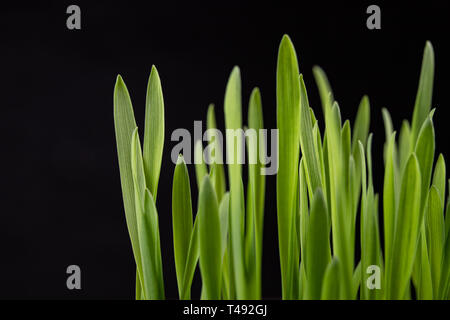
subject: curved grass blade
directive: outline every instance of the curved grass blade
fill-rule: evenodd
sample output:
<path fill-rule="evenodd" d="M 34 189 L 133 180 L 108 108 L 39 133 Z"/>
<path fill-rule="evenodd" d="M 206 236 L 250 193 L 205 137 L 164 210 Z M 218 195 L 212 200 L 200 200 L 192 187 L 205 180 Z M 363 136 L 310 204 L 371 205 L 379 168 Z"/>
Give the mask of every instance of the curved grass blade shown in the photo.
<path fill-rule="evenodd" d="M 319 91 L 321 101 L 324 115 L 330 110 L 331 106 L 330 102 L 333 103 L 334 101 L 333 93 L 327 77 L 324 71 L 318 66 L 314 66 L 313 69 L 313 74 L 315 78 Z"/>
<path fill-rule="evenodd" d="M 142 277 L 141 282 L 144 299 L 164 299 L 164 291 L 162 273 L 161 257 L 160 252 L 158 219 L 156 209 L 153 198 L 146 187 L 141 145 L 139 139 L 137 127 L 133 132 L 131 146 L 131 163 L 135 195 L 135 203 L 138 235 L 142 260 Z"/>
<path fill-rule="evenodd" d="M 424 122 L 419 134 L 417 141 L 417 144 L 415 148 L 415 153 L 417 156 L 418 161 L 421 175 L 421 192 L 422 196 L 421 205 L 421 213 L 422 215 L 426 201 L 431 178 L 433 164 L 434 160 L 435 142 L 435 136 L 433 124 L 430 116 Z"/>
<path fill-rule="evenodd" d="M 401 192 L 397 209 L 392 250 L 392 258 L 389 263 L 387 273 L 387 299 L 404 299 L 412 271 L 419 230 L 419 227 L 422 221 L 420 209 L 421 197 L 421 176 L 418 161 L 416 155 L 412 154 L 407 162 L 402 179 Z"/>
<path fill-rule="evenodd" d="M 208 172 L 207 167 L 205 161 L 203 161 L 203 149 L 201 140 L 197 140 L 195 143 L 194 150 L 194 160 L 196 176 L 196 180 L 198 188 L 199 190 L 204 177 Z"/>
<path fill-rule="evenodd" d="M 410 155 L 411 151 L 411 131 L 408 120 L 404 120 L 402 124 L 402 125 L 399 136 L 398 155 L 398 160 L 400 172 L 403 172 L 403 170 Z"/>
<path fill-rule="evenodd" d="M 389 137 L 386 153 L 386 160 L 383 193 L 383 204 L 385 248 L 386 264 L 387 266 L 392 258 L 392 248 L 394 236 L 394 232 L 396 217 L 396 185 L 396 179 L 398 179 L 395 168 L 395 132 Z"/>
<path fill-rule="evenodd" d="M 428 115 L 431 109 L 434 74 L 434 51 L 431 44 L 428 40 L 425 46 L 422 63 L 419 83 L 414 108 L 412 121 L 411 136 L 412 148 L 414 148 L 422 126 Z"/>
<path fill-rule="evenodd" d="M 342 272 L 340 263 L 338 257 L 333 257 L 333 258 L 328 265 L 325 272 L 323 282 L 321 293 L 321 300 L 337 300 L 341 299 L 340 276 Z"/>
<path fill-rule="evenodd" d="M 307 174 L 307 179 L 309 187 L 311 191 L 311 198 L 316 189 L 322 187 L 320 164 L 317 155 L 317 151 L 315 148 L 312 123 L 310 109 L 305 85 L 302 74 L 300 76 L 300 144 L 302 153 L 305 160 L 305 167 Z"/>
<path fill-rule="evenodd" d="M 179 155 L 174 173 L 172 196 L 172 219 L 173 231 L 174 253 L 177 279 L 178 289 L 180 298 L 185 290 L 183 286 L 185 270 L 193 225 L 192 211 L 191 194 L 188 171 L 182 155 Z"/>
<path fill-rule="evenodd" d="M 157 190 L 160 173 L 164 140 L 164 105 L 162 89 L 158 72 L 155 66 L 152 66 L 147 88 L 145 120 L 144 141 L 143 153 L 144 167 L 147 185 L 155 200 L 157 195 Z"/>
<path fill-rule="evenodd" d="M 116 139 L 122 192 L 127 226 L 137 267 L 137 279 L 139 279 L 142 273 L 141 258 L 137 228 L 135 202 L 134 186 L 131 167 L 131 138 L 136 126 L 132 104 L 127 88 L 120 74 L 117 78 L 114 90 L 114 119 Z M 140 285 L 137 280 L 136 286 L 137 292 L 140 292 Z M 136 295 L 137 300 L 140 297 Z"/>
<path fill-rule="evenodd" d="M 327 267 L 331 259 L 331 255 L 328 228 L 328 215 L 325 200 L 321 189 L 319 187 L 314 194 L 309 222 L 309 237 L 306 248 L 307 280 L 306 299 L 318 300 L 321 296 L 321 291 L 324 274 Z"/>
<path fill-rule="evenodd" d="M 208 131 L 206 131 L 209 143 L 215 143 L 217 147 L 214 150 L 211 155 L 216 161 L 212 164 L 210 169 L 214 168 L 215 173 L 214 176 L 214 185 L 217 195 L 219 203 L 226 191 L 226 184 L 224 168 L 223 163 L 223 154 L 221 153 L 222 147 L 221 141 L 215 141 L 216 137 L 213 135 L 209 134 L 210 129 L 217 129 L 217 126 L 214 108 L 214 104 L 210 104 L 208 108 L 207 115 L 207 127 Z"/>
<path fill-rule="evenodd" d="M 195 270 L 197 263 L 199 259 L 199 251 L 198 228 L 198 214 L 197 214 L 189 242 L 188 253 L 187 255 L 185 271 L 183 279 L 183 291 L 180 299 L 186 300 L 190 300 L 190 290 Z"/>
<path fill-rule="evenodd" d="M 440 278 L 439 294 L 438 298 L 443 300 L 447 299 L 447 301 L 450 297 L 450 234 L 447 234 L 444 253 L 443 254 L 443 259 L 441 271 L 442 272 Z"/>
<path fill-rule="evenodd" d="M 222 252 L 220 221 L 216 194 L 212 184 L 208 175 L 206 175 L 203 180 L 200 190 L 199 201 L 199 238 L 200 260 L 200 268 L 202 276 L 204 291 L 204 298 L 210 300 L 216 300 L 220 299 L 221 287 Z"/>
<path fill-rule="evenodd" d="M 445 203 L 446 179 L 446 167 L 444 158 L 442 154 L 440 154 L 436 163 L 433 175 L 432 185 L 433 185 L 437 188 L 439 195 L 442 207 L 444 207 Z"/>
<path fill-rule="evenodd" d="M 427 232 L 426 232 L 431 271 L 433 290 L 433 296 L 437 297 L 438 295 L 439 286 L 441 271 L 441 266 L 445 241 L 445 226 L 443 211 L 443 207 L 441 203 L 441 200 L 438 189 L 433 185 L 429 192 L 427 213 L 426 220 Z"/>

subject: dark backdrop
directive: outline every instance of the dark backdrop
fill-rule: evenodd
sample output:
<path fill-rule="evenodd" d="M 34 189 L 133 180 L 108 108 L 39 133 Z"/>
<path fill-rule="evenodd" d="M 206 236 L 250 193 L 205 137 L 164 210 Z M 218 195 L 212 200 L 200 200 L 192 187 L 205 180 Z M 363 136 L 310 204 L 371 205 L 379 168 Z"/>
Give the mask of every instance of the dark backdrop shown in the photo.
<path fill-rule="evenodd" d="M 424 44 L 427 39 L 432 41 L 436 55 L 436 71 L 434 100 L 438 151 L 449 155 L 445 111 L 448 101 L 449 48 L 448 44 L 449 2 L 426 1 L 419 5 L 400 1 L 394 6 L 377 0 L 382 12 L 382 29 L 373 31 L 366 29 L 366 1 L 354 6 L 342 2 L 303 1 L 250 4 L 228 1 L 221 5 L 196 3 L 182 4 L 171 1 L 120 2 L 102 1 L 55 1 L 38 4 L 0 4 L 0 85 L 1 131 L 0 298 L 115 298 L 130 299 L 134 297 L 135 268 L 125 222 L 114 136 L 112 95 L 116 76 L 121 73 L 130 91 L 138 125 L 143 127 L 145 92 L 151 64 L 158 66 L 164 92 L 166 119 L 166 140 L 158 196 L 163 261 L 167 298 L 177 298 L 171 227 L 171 185 L 174 166 L 170 160 L 170 134 L 176 128 L 193 129 L 193 120 L 205 120 L 207 105 L 215 102 L 219 125 L 223 127 L 223 99 L 226 82 L 233 65 L 239 65 L 242 73 L 244 116 L 249 95 L 254 86 L 259 86 L 262 93 L 265 127 L 276 128 L 275 80 L 278 45 L 284 32 L 289 34 L 294 42 L 308 89 L 311 104 L 320 116 L 319 99 L 310 68 L 316 64 L 323 66 L 329 77 L 344 118 L 354 119 L 359 101 L 364 93 L 371 98 L 371 129 L 374 133 L 374 163 L 376 189 L 381 192 L 383 171 L 381 150 L 385 138 L 380 109 L 388 106 L 397 130 L 403 118 L 411 118 Z M 276 219 L 275 177 L 267 177 L 263 270 L 263 296 L 267 298 L 281 297 Z M 78 264 L 82 271 L 82 291 L 66 290 L 66 266 Z M 82 29 L 74 32 L 66 28 L 66 7 L 73 3 L 81 7 Z M 189 167 L 195 204 L 197 196 L 193 167 Z M 196 275 L 193 297 L 198 297 L 199 281 Z"/>

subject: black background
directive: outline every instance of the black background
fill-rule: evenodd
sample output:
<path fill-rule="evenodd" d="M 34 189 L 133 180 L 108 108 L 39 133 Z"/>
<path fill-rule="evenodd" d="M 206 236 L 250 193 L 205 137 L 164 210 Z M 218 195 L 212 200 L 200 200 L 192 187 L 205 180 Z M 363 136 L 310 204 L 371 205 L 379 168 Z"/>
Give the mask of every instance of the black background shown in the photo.
<path fill-rule="evenodd" d="M 166 140 L 157 201 L 160 219 L 162 253 L 167 298 L 177 298 L 171 227 L 171 188 L 174 165 L 170 160 L 170 133 L 177 128 L 186 128 L 192 132 L 194 120 L 205 120 L 208 103 L 215 103 L 219 126 L 223 127 L 223 99 L 226 82 L 233 65 L 240 65 L 242 75 L 244 120 L 249 96 L 254 85 L 261 88 L 265 128 L 276 128 L 275 80 L 278 45 L 284 32 L 289 34 L 294 43 L 308 90 L 310 103 L 321 121 L 320 103 L 311 68 L 318 63 L 327 73 L 344 117 L 353 121 L 362 94 L 368 94 L 371 100 L 371 130 L 374 134 L 374 166 L 376 190 L 382 191 L 382 145 L 384 141 L 381 107 L 390 109 L 395 127 L 399 130 L 402 118 L 411 118 L 425 40 L 432 40 L 436 57 L 435 87 L 433 105 L 437 109 L 434 119 L 437 136 L 437 151 L 449 155 L 445 110 L 448 106 L 449 43 L 448 36 L 450 9 L 447 1 L 426 1 L 421 4 L 373 2 L 382 8 L 382 30 L 367 30 L 366 25 L 368 1 L 353 6 L 345 2 L 301 1 L 252 4 L 228 1 L 223 4 L 165 1 L 123 2 L 99 1 L 56 1 L 39 3 L 0 4 L 0 137 L 1 141 L 0 278 L 0 298 L 97 298 L 134 299 L 135 268 L 126 227 L 121 194 L 114 133 L 112 96 L 116 75 L 122 74 L 131 94 L 138 126 L 143 127 L 145 92 L 151 65 L 156 64 L 161 78 L 165 100 Z M 267 298 L 281 297 L 276 220 L 275 176 L 267 177 L 263 270 L 263 296 Z M 78 264 L 82 271 L 82 291 L 69 291 L 66 287 L 66 266 Z M 81 30 L 68 30 L 66 9 L 71 3 L 81 6 Z M 189 167 L 196 207 L 196 191 L 194 169 Z M 194 281 L 194 299 L 199 295 L 199 280 L 197 275 Z"/>

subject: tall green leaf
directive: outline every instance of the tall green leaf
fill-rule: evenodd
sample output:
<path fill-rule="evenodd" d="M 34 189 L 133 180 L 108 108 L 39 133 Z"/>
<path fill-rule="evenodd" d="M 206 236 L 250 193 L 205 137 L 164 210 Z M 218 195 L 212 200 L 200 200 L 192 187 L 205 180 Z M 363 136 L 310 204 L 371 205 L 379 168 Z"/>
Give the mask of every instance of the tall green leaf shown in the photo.
<path fill-rule="evenodd" d="M 155 66 L 152 66 L 147 88 L 145 122 L 143 155 L 146 180 L 149 189 L 155 200 L 157 195 L 157 190 L 160 173 L 164 140 L 164 104 L 161 84 L 158 72 Z"/>
<path fill-rule="evenodd" d="M 172 196 L 172 218 L 173 232 L 174 252 L 178 289 L 180 297 L 181 298 L 184 291 L 183 284 L 191 235 L 193 227 L 191 195 L 189 176 L 186 165 L 182 156 L 179 155 L 174 173 Z"/>
<path fill-rule="evenodd" d="M 323 279 L 326 269 L 331 259 L 329 236 L 327 207 L 323 195 L 322 191 L 319 187 L 314 194 L 309 223 L 309 238 L 307 244 L 306 251 L 307 255 L 306 259 L 307 267 L 307 283 L 306 298 L 315 300 L 320 299 Z"/>
<path fill-rule="evenodd" d="M 321 300 L 336 300 L 341 299 L 340 277 L 341 273 L 341 266 L 338 258 L 334 256 L 328 265 L 325 272 L 322 286 L 321 295 Z"/>
<path fill-rule="evenodd" d="M 114 119 L 118 158 L 123 199 L 127 226 L 137 267 L 137 281 L 142 273 L 141 258 L 137 228 L 135 202 L 134 186 L 131 167 L 131 140 L 133 132 L 136 126 L 132 104 L 127 88 L 121 76 L 118 74 L 114 90 Z M 141 285 L 137 282 L 136 287 Z"/>
<path fill-rule="evenodd" d="M 419 132 L 431 109 L 434 74 L 434 51 L 431 43 L 427 40 L 424 51 L 419 83 L 414 108 L 412 121 L 411 136 L 412 148 L 414 148 Z"/>
<path fill-rule="evenodd" d="M 299 158 L 300 138 L 300 87 L 298 79 L 299 72 L 296 53 L 292 43 L 289 37 L 286 34 L 282 39 L 278 52 L 277 73 L 277 125 L 279 132 L 279 168 L 277 176 L 277 201 L 278 223 L 279 246 L 282 283 L 282 295 L 284 299 L 289 299 L 292 294 L 288 289 L 292 281 L 288 276 L 289 243 L 292 241 L 290 230 L 294 208 L 295 190 Z"/>
<path fill-rule="evenodd" d="M 244 244 L 244 224 L 245 214 L 244 203 L 241 192 L 242 176 L 242 168 L 241 164 L 244 153 L 242 123 L 241 81 L 240 72 L 239 67 L 234 67 L 229 78 L 226 89 L 224 103 L 225 126 L 227 131 L 226 142 L 226 146 L 227 158 L 229 162 L 228 169 L 230 188 L 230 235 L 232 255 L 229 257 L 233 265 L 234 273 L 234 283 L 236 287 L 237 298 L 242 300 L 245 296 L 245 277 L 244 254 L 243 250 Z"/>
<path fill-rule="evenodd" d="M 221 287 L 222 254 L 221 233 L 219 213 L 217 199 L 213 186 L 208 175 L 206 175 L 203 180 L 200 190 L 199 201 L 199 238 L 200 260 L 200 267 L 204 289 L 204 298 L 215 300 L 220 299 Z"/>
<path fill-rule="evenodd" d="M 421 176 L 418 161 L 416 155 L 412 154 L 407 162 L 402 179 L 401 190 L 396 216 L 392 249 L 392 258 L 389 262 L 387 273 L 387 299 L 404 299 L 412 271 L 419 230 L 421 222 L 420 204 L 421 198 Z"/>
<path fill-rule="evenodd" d="M 443 208 L 439 194 L 439 190 L 434 186 L 432 186 L 429 192 L 427 213 L 426 220 L 427 232 L 426 232 L 432 279 L 433 287 L 433 294 L 436 298 L 438 296 L 440 275 L 441 275 L 441 266 L 445 241 L 445 234 Z"/>

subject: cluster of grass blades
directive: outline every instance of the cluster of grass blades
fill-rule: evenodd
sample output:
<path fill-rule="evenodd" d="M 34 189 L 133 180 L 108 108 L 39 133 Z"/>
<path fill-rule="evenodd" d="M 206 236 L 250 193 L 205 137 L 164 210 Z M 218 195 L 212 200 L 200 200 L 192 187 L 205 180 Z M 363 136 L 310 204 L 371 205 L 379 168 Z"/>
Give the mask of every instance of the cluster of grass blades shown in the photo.
<path fill-rule="evenodd" d="M 385 167 L 382 199 L 374 190 L 372 166 L 372 136 L 369 132 L 370 106 L 368 97 L 362 97 L 353 128 L 348 120 L 342 122 L 340 110 L 325 74 L 318 66 L 313 69 L 321 100 L 325 124 L 322 132 L 313 110 L 309 105 L 305 83 L 299 69 L 295 50 L 288 36 L 284 36 L 279 47 L 277 70 L 277 111 L 278 143 L 277 204 L 279 248 L 283 299 L 412 299 L 450 299 L 450 235 L 449 201 L 446 197 L 445 160 L 440 154 L 435 163 L 435 142 L 431 102 L 434 73 L 434 53 L 430 43 L 426 44 L 411 126 L 405 119 L 397 139 L 388 110 L 382 111 L 385 127 L 384 163 Z M 202 283 L 201 299 L 261 299 L 262 240 L 265 192 L 265 176 L 261 174 L 263 163 L 249 164 L 245 190 L 240 160 L 243 152 L 242 140 L 226 135 L 226 156 L 217 148 L 210 154 L 217 160 L 228 157 L 227 180 L 223 161 L 217 161 L 207 166 L 203 161 L 203 144 L 197 140 L 194 151 L 196 180 L 199 191 L 197 212 L 193 215 L 191 188 L 187 166 L 181 154 L 178 158 L 173 177 L 172 201 L 173 244 L 179 299 L 190 299 L 195 269 L 199 264 Z M 121 76 L 117 78 L 114 94 L 114 115 L 121 182 L 127 223 L 136 264 L 136 299 L 164 299 L 164 290 L 156 199 L 164 140 L 164 105 L 160 80 L 154 66 L 148 81 L 143 150 L 140 142 L 129 95 Z M 249 99 L 247 128 L 243 126 L 240 71 L 236 66 L 229 77 L 224 100 L 225 129 L 263 129 L 263 118 L 260 91 L 255 87 Z M 259 159 L 259 142 L 246 144 L 247 158 Z M 207 114 L 207 129 L 217 128 L 214 105 L 210 105 Z M 211 134 L 209 142 L 216 138 Z"/>

